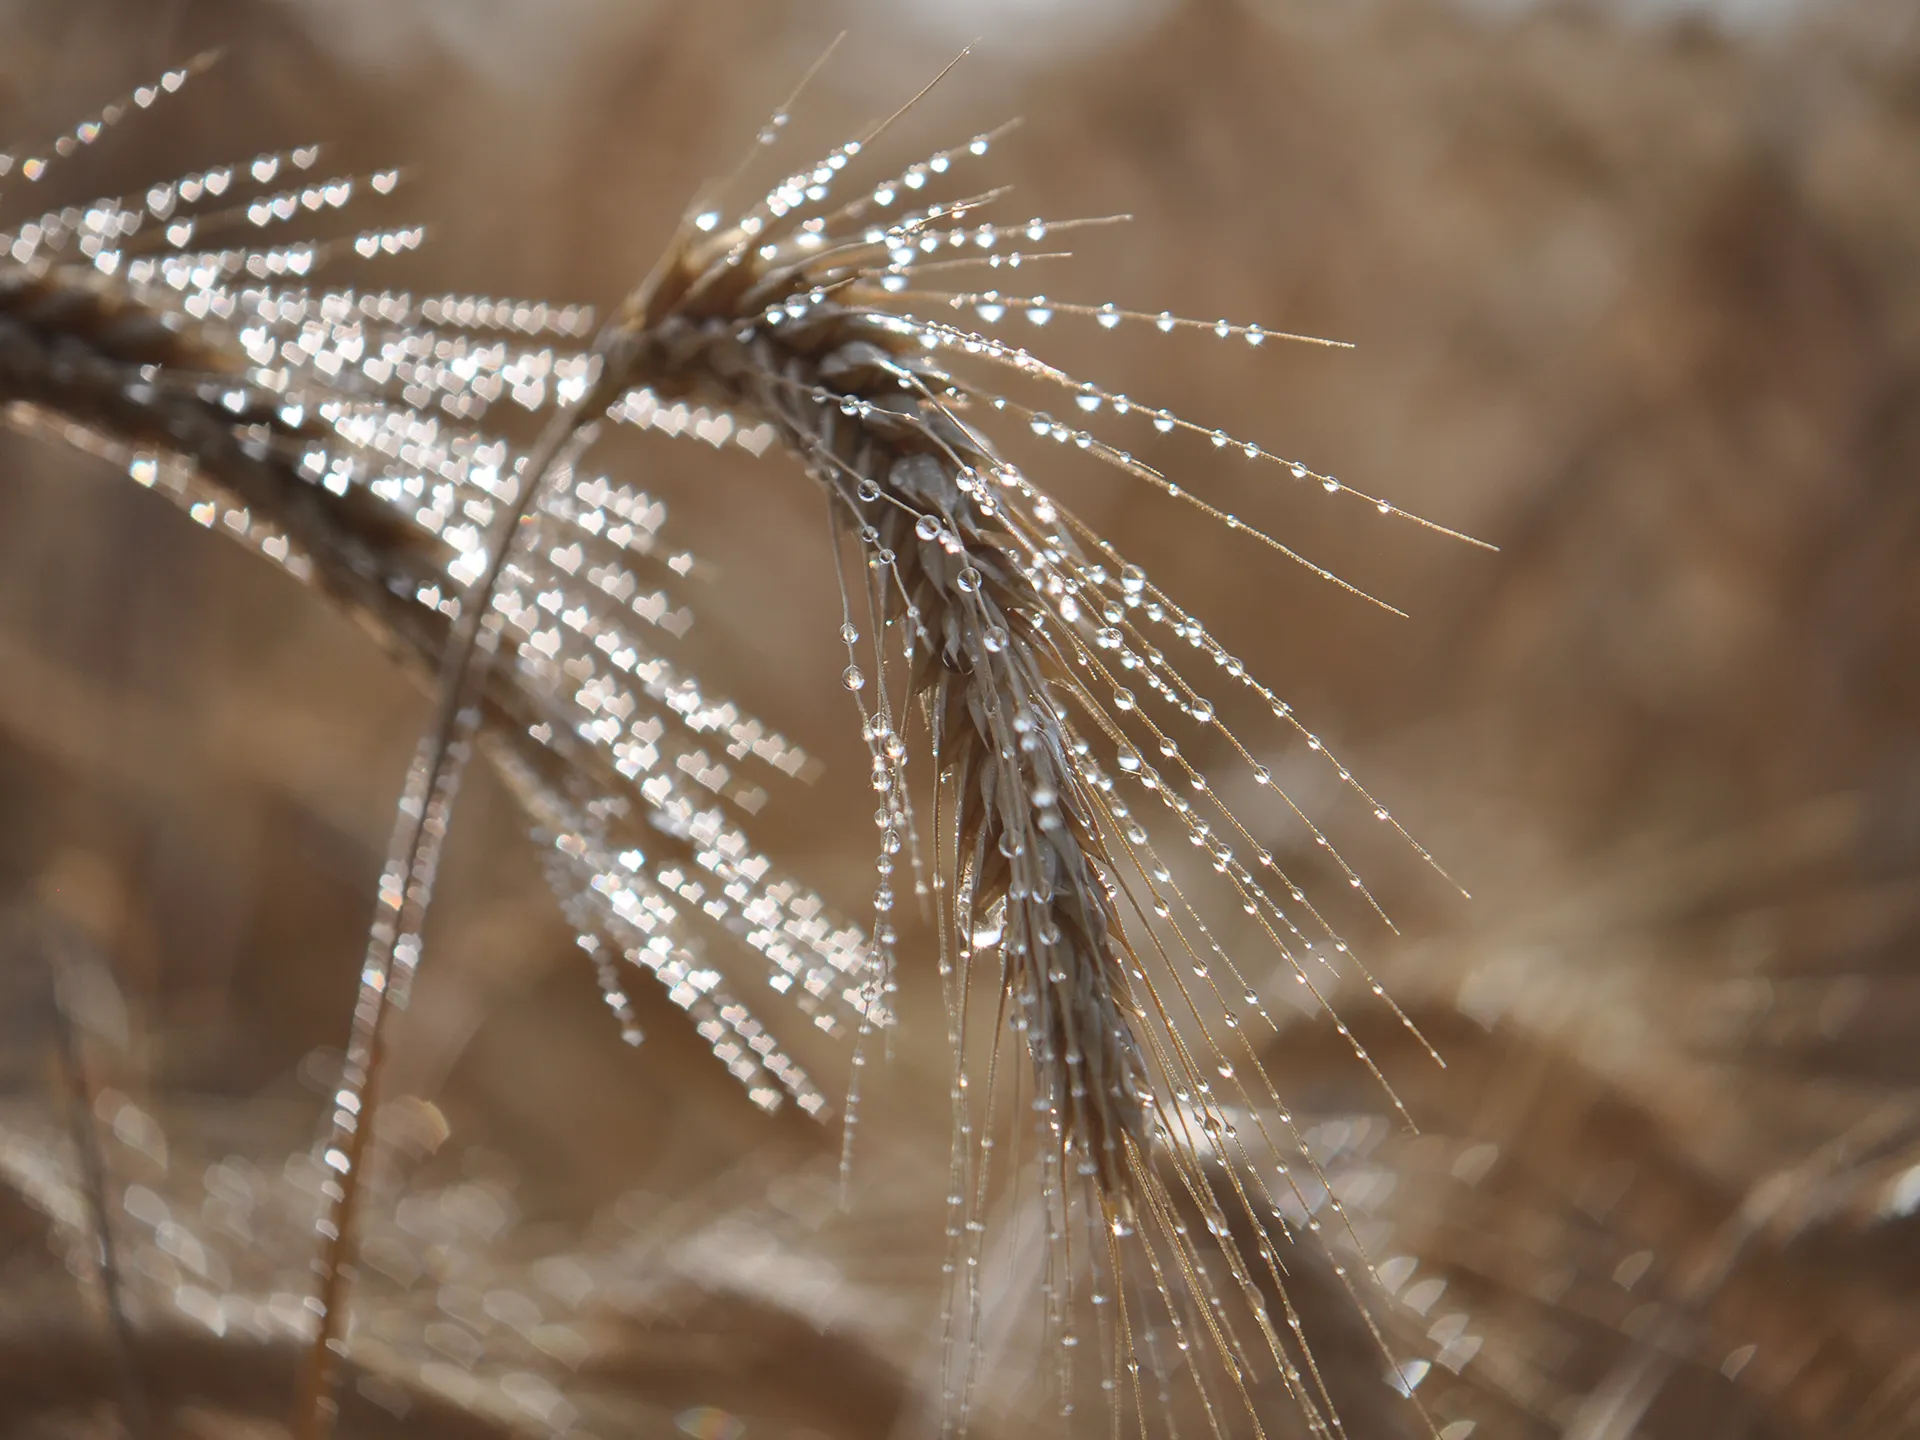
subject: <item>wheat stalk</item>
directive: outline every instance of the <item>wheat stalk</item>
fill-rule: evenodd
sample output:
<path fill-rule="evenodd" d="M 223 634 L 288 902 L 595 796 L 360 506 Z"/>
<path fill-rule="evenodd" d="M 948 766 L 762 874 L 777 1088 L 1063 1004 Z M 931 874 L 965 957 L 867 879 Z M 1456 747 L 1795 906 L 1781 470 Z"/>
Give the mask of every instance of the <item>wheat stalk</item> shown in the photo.
<path fill-rule="evenodd" d="M 964 356 L 1069 389 L 1085 409 L 1133 407 L 1008 343 L 906 310 L 922 271 L 1023 260 L 996 247 L 1017 233 L 1036 243 L 1085 221 L 1010 227 L 976 219 L 999 192 L 887 214 L 896 201 L 992 145 L 983 134 L 835 206 L 830 193 L 873 138 L 852 142 L 786 180 L 735 222 L 696 206 L 665 257 L 597 343 L 601 368 L 584 415 L 633 388 L 767 424 L 824 491 L 834 533 L 858 550 L 870 637 L 864 648 L 843 572 L 845 683 L 860 705 L 881 804 L 873 993 L 886 994 L 894 964 L 894 856 L 914 831 L 906 738 L 923 723 L 934 767 L 933 871 L 956 1054 L 956 1136 L 970 1135 L 966 1019 L 975 994 L 990 993 L 996 1029 L 1021 1033 L 1030 1059 L 1057 1278 L 1049 1318 L 1062 1342 L 1062 1400 L 1070 1410 L 1074 1235 L 1119 1286 L 1123 1267 L 1143 1257 L 1206 1411 L 1215 1405 L 1188 1338 L 1202 1331 L 1255 1424 L 1248 1360 L 1178 1211 L 1191 1201 L 1219 1240 L 1265 1350 L 1312 1429 L 1337 1433 L 1342 1425 L 1293 1314 L 1276 1251 L 1263 1239 L 1251 1264 L 1231 1236 L 1230 1209 L 1262 1228 L 1248 1149 L 1219 1143 L 1234 1134 L 1206 1072 L 1216 1068 L 1256 1118 L 1269 1103 L 1292 1126 L 1250 1046 L 1241 1077 L 1208 1026 L 1208 1009 L 1260 1003 L 1149 846 L 1088 741 L 1112 747 L 1119 766 L 1164 800 L 1171 784 L 1141 760 L 1128 729 L 1142 725 L 1228 829 L 1221 838 L 1184 798 L 1168 806 L 1318 998 L 1294 947 L 1314 949 L 1303 919 L 1343 956 L 1349 950 L 1290 880 L 1291 913 L 1235 855 L 1242 841 L 1268 870 L 1274 862 L 1113 674 L 1132 669 L 1188 720 L 1211 724 L 1215 706 L 1145 638 L 1143 619 L 1169 623 L 1292 720 L 1291 712 L 1103 541 L 1000 454 L 967 412 L 1014 409 L 1034 429 L 1188 499 L 1159 471 L 956 370 Z M 1016 305 L 1037 325 L 1052 317 L 1046 300 L 952 291 L 939 297 L 995 321 Z M 956 1145 L 954 1208 L 972 1217 L 984 1200 L 988 1166 Z M 1134 1324 L 1122 1294 L 1117 1336 L 1102 1334 L 1106 1354 L 1126 1354 Z M 966 1428 L 971 1381 L 948 1378 L 953 1424 Z M 1056 307 L 1113 323 L 1140 315 L 1107 305 Z M 1215 332 L 1259 343 L 1275 332 L 1221 322 Z M 1293 1332 L 1283 1337 L 1261 1290 L 1269 1283 Z M 1116 1360 L 1105 1384 L 1116 1425 L 1122 1410 Z M 1171 1285 L 1179 1275 L 1196 1308 L 1184 1322 Z M 1164 411 L 1147 410 L 1160 429 L 1201 428 Z M 1255 459 L 1278 459 L 1254 444 L 1209 432 Z M 1181 951 L 1204 986 L 1190 988 L 1174 966 Z M 1281 1154 L 1264 1120 L 1255 1119 L 1269 1161 Z M 977 952 L 993 956 L 988 979 L 974 977 Z M 1330 760 L 1383 821 L 1389 814 Z M 1325 1186 L 1296 1132 L 1292 1149 Z M 1132 1401 L 1144 1427 L 1148 1409 L 1136 1383 Z M 1244 522 L 1194 501 L 1238 530 Z M 782 109 L 761 139 L 786 126 Z"/>

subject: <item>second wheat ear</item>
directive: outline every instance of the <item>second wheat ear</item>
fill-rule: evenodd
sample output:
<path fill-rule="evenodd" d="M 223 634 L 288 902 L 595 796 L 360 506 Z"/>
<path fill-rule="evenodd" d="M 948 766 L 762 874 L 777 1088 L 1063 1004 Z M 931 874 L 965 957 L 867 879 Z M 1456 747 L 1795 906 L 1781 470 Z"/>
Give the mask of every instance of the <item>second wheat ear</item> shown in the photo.
<path fill-rule="evenodd" d="M 440 712 L 415 764 L 389 864 L 348 1080 L 357 1119 L 377 1074 L 379 1015 L 414 962 L 445 814 L 484 686 L 496 589 L 564 444 L 604 414 L 689 405 L 771 433 L 824 494 L 834 534 L 843 597 L 844 684 L 859 712 L 879 808 L 872 946 L 856 1005 L 863 1031 L 887 1013 L 901 956 L 891 918 L 904 863 L 934 899 L 956 1067 L 949 1263 L 965 1320 L 950 1324 L 942 1423 L 965 1430 L 977 1377 L 969 1355 L 996 1113 L 1030 1085 L 1048 1243 L 1047 1314 L 1064 1410 L 1074 1405 L 1073 1353 L 1090 1321 L 1113 1421 L 1131 1409 L 1143 1428 L 1181 1374 L 1206 1413 L 1233 1402 L 1258 1426 L 1257 1374 L 1274 1374 L 1315 1433 L 1340 1433 L 1342 1424 L 1294 1312 L 1271 1230 L 1320 1229 L 1318 1191 L 1364 1275 L 1371 1265 L 1260 1062 L 1249 1029 L 1274 1026 L 1259 988 L 1264 968 L 1232 958 L 1128 804 L 1171 818 L 1384 1087 L 1387 1081 L 1329 1003 L 1333 986 L 1356 978 L 1412 1026 L 1170 732 L 1212 726 L 1264 786 L 1272 777 L 1216 718 L 1215 703 L 1154 641 L 1180 641 L 1261 699 L 1384 824 L 1400 827 L 1277 696 L 989 438 L 994 418 L 1094 457 L 1372 601 L 1276 539 L 1188 493 L 1158 468 L 1002 388 L 1065 391 L 1061 404 L 1192 432 L 1338 494 L 1350 487 L 1253 444 L 1075 379 L 992 331 L 1006 321 L 1042 327 L 1057 314 L 1173 330 L 1201 327 L 1176 317 L 985 291 L 927 290 L 923 277 L 963 268 L 1016 270 L 1057 253 L 1027 251 L 1089 222 L 994 221 L 998 190 L 922 204 L 950 173 L 986 155 L 994 137 L 984 134 L 837 201 L 868 146 L 852 141 L 786 178 L 743 215 L 691 214 L 662 263 L 599 336 L 581 403 L 549 424 L 466 599 L 442 680 Z M 1292 799 L 1279 802 L 1370 905 L 1362 880 Z M 916 736 L 925 744 L 930 825 L 919 824 L 908 766 Z M 985 1010 L 992 1025 L 987 1075 L 969 1075 L 970 1034 Z M 1211 1232 L 1229 1275 L 1217 1282 L 1189 1229 L 1191 1213 Z M 1242 344 L 1297 337 L 1223 321 L 1203 328 Z M 996 1061 L 1003 1038 L 1024 1045 L 1028 1080 L 1008 1080 Z M 616 676 L 584 649 L 583 690 Z M 339 1265 L 330 1264 L 326 1330 L 337 1325 Z M 1331 1266 L 1364 1315 L 1366 1298 L 1339 1257 Z M 1370 495 L 1374 509 L 1456 535 Z M 1155 1397 L 1140 1383 L 1142 1353 L 1158 1373 Z M 1369 1320 L 1391 1374 L 1402 1367 Z M 917 315 L 917 300 L 934 300 L 946 316 Z"/>

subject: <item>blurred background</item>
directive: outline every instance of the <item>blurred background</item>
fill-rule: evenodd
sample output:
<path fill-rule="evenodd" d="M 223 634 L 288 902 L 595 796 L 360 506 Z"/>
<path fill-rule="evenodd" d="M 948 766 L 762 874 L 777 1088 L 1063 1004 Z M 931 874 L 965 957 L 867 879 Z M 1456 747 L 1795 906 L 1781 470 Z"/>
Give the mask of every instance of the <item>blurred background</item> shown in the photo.
<path fill-rule="evenodd" d="M 1048 293 L 1344 338 L 1351 353 L 1055 321 L 1045 354 L 1079 374 L 1278 450 L 1500 547 L 1475 551 L 1228 458 L 1198 437 L 1116 436 L 1184 484 L 1410 612 L 1390 617 L 1115 475 L 1065 468 L 1060 491 L 1283 695 L 1475 896 L 1463 901 L 1338 798 L 1305 746 L 1223 705 L 1263 762 L 1357 859 L 1402 933 L 1346 915 L 1371 962 L 1449 1060 L 1444 1073 L 1377 1015 L 1356 1024 L 1423 1129 L 1403 1134 L 1329 1025 L 1300 1018 L 1267 1057 L 1393 1287 L 1377 1306 L 1444 1438 L 1920 1436 L 1920 10 L 1897 1 L 991 0 L 987 3 L 351 0 L 306 4 L 19 0 L 0 8 L 0 110 L 8 135 L 46 136 L 209 46 L 222 63 L 50 180 L 67 201 L 318 139 L 339 171 L 401 163 L 432 242 L 378 282 L 609 305 L 644 273 L 701 181 L 729 170 L 767 113 L 839 30 L 849 37 L 796 110 L 783 160 L 809 159 L 902 103 L 970 40 L 975 52 L 891 134 L 902 163 L 1017 115 L 1025 125 L 994 153 L 1018 215 L 1134 214 L 1127 228 L 1088 232 Z M 0 435 L 0 1066 L 0 1422 L 14 1435 L 117 1434 L 116 1351 L 84 1243 L 88 1213 L 45 962 L 53 956 L 81 1051 L 156 1435 L 272 1436 L 290 1406 L 315 1183 L 307 1157 L 344 1037 L 392 804 L 427 703 L 364 637 L 289 579 L 128 482 L 122 469 L 31 437 Z M 645 1044 L 622 1046 L 503 788 L 478 773 L 464 795 L 415 1001 L 399 1034 L 342 1433 L 680 1435 L 709 1440 L 931 1435 L 937 1422 L 949 1066 L 935 985 L 909 972 L 891 1055 L 869 1069 L 851 1210 L 837 1209 L 838 1131 L 755 1109 L 660 993 L 636 987 Z M 816 495 L 792 465 L 647 434 L 607 448 L 604 463 L 667 502 L 670 540 L 699 554 L 684 660 L 821 758 L 823 774 L 776 789 L 755 833 L 781 863 L 858 915 L 870 885 L 873 825 Z M 1048 1408 L 1028 1275 L 990 1276 L 981 1434 L 1104 1430 Z M 1355 1437 L 1425 1435 L 1345 1307 L 1303 1257 L 1303 1300 Z M 1271 814 L 1259 838 L 1290 858 L 1311 841 Z M 805 1053 L 831 1094 L 845 1086 L 845 1052 Z M 10 225 L 44 202 L 0 189 Z"/>

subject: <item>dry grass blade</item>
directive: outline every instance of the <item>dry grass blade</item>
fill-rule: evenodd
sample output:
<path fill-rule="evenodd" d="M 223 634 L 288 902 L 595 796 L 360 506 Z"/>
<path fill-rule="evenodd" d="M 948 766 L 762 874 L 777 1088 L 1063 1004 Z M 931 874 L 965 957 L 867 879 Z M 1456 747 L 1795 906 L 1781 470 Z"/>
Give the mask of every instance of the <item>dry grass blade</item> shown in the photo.
<path fill-rule="evenodd" d="M 137 1349 L 115 1231 L 116 1211 L 110 1199 L 106 1159 L 95 1115 L 96 1089 L 89 1072 L 75 1009 L 76 980 L 69 938 L 46 926 L 44 935 L 14 936 L 15 962 L 34 963 L 23 951 L 37 939 L 51 989 L 49 1008 L 52 1022 L 60 1083 L 68 1114 L 68 1128 L 88 1206 L 95 1272 L 107 1313 L 121 1419 L 132 1440 L 145 1440 L 154 1433 L 147 1386 Z"/>
<path fill-rule="evenodd" d="M 579 426 L 572 414 L 557 415 L 522 465 L 514 499 L 503 505 L 485 544 L 488 566 L 463 596 L 443 657 L 434 714 L 408 775 L 387 860 L 340 1089 L 333 1114 L 334 1136 L 324 1158 L 337 1175 L 325 1187 L 330 1209 L 321 1223 L 320 1319 L 298 1413 L 306 1440 L 325 1440 L 338 1409 L 333 1396 L 336 1351 L 343 1348 L 347 1271 L 352 1259 L 355 1214 L 377 1105 L 388 1015 L 405 1005 L 412 974 L 419 962 L 422 931 L 460 777 L 482 719 L 482 703 L 492 651 L 497 648 L 500 621 L 491 615 L 495 596 L 527 521 Z M 591 389 L 580 407 L 589 415 L 604 410 L 611 396 Z"/>

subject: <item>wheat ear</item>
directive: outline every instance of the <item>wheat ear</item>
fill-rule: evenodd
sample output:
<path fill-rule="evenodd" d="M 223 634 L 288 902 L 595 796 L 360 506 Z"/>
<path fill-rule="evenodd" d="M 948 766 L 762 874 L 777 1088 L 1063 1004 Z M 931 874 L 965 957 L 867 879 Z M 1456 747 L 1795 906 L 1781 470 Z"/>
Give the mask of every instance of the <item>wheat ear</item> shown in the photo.
<path fill-rule="evenodd" d="M 1235 517 L 1197 500 L 1151 466 L 987 384 L 995 371 L 1070 390 L 1084 410 L 1138 408 L 1162 430 L 1199 427 L 1071 378 L 1017 346 L 910 311 L 921 271 L 1023 262 L 1000 242 L 1068 232 L 1076 223 L 1003 226 L 977 218 L 1002 192 L 885 212 L 992 143 L 991 133 L 936 155 L 837 207 L 828 197 L 867 142 L 853 141 L 787 179 L 731 223 L 711 208 L 689 215 L 667 255 L 606 329 L 598 347 L 602 385 L 715 408 L 767 425 L 824 491 L 837 538 L 861 555 L 859 584 L 843 582 L 847 688 L 859 704 L 881 805 L 873 986 L 884 994 L 895 959 L 893 856 L 916 832 L 907 766 L 911 730 L 923 726 L 933 758 L 935 885 L 956 1052 L 954 1207 L 977 1218 L 988 1189 L 986 1154 L 965 1158 L 960 1138 L 973 1134 L 966 1016 L 977 998 L 993 1006 L 996 1033 L 1022 1036 L 1028 1057 L 1051 1246 L 1048 1323 L 1060 1341 L 1059 1388 L 1070 1410 L 1077 1298 L 1120 1298 L 1118 1322 L 1099 1312 L 1108 1404 L 1118 1426 L 1129 1353 L 1154 1346 L 1147 1313 L 1126 1301 L 1127 1271 L 1145 1268 L 1204 1411 L 1218 1419 L 1203 1352 L 1257 1425 L 1253 1353 L 1263 1350 L 1313 1431 L 1340 1434 L 1342 1425 L 1294 1314 L 1267 1224 L 1283 1212 L 1259 1169 L 1277 1162 L 1282 1186 L 1312 1216 L 1295 1169 L 1327 1187 L 1233 1013 L 1272 1020 L 1119 798 L 1100 752 L 1172 814 L 1322 1005 L 1315 941 L 1353 966 L 1350 950 L 1113 673 L 1122 663 L 1187 720 L 1210 725 L 1215 708 L 1145 636 L 1148 624 L 1166 625 L 1205 651 L 1322 750 L 1284 705 L 1107 544 L 1002 455 L 971 416 L 1013 412 L 1037 435 L 1073 445 L 1244 532 L 1367 600 L 1382 604 Z M 1196 1209 L 1225 1259 L 1231 1284 L 1215 1283 L 1184 1216 Z M 972 1366 L 946 1384 L 950 1424 L 966 1427 Z M 948 307 L 971 305 L 992 324 L 1009 313 L 998 296 L 941 292 Z M 1288 908 L 1237 857 L 1241 843 L 1287 888 Z M 1239 1137 L 1216 1087 L 1247 1106 L 1257 1139 Z M 1243 1342 L 1222 1301 L 1236 1292 L 1258 1339 Z M 1141 759 L 1140 742 L 1156 742 L 1175 773 L 1162 775 Z M 1138 315 L 1109 306 L 1075 306 L 1104 325 Z M 1258 343 L 1277 332 L 1220 323 L 1215 332 Z M 1357 874 L 1307 822 L 1354 888 L 1372 902 Z M 1018 301 L 1036 326 L 1054 313 L 1041 297 Z M 1279 457 L 1219 432 L 1204 432 L 1263 461 Z M 1379 511 L 1457 534 L 1368 495 Z M 1365 1315 L 1361 1292 L 1336 1258 L 1334 1271 Z M 1336 760 L 1340 780 L 1392 820 Z M 863 641 L 852 598 L 857 590 L 873 630 Z M 1363 1048 L 1336 1015 L 1341 1032 L 1384 1085 Z M 997 1067 L 989 1066 L 984 1104 L 993 1109 Z M 1136 1381 L 1131 1404 L 1147 1427 L 1146 1403 Z M 1341 483 L 1296 466 L 1336 494 Z M 1399 1365 L 1369 1319 L 1390 1370 Z"/>

